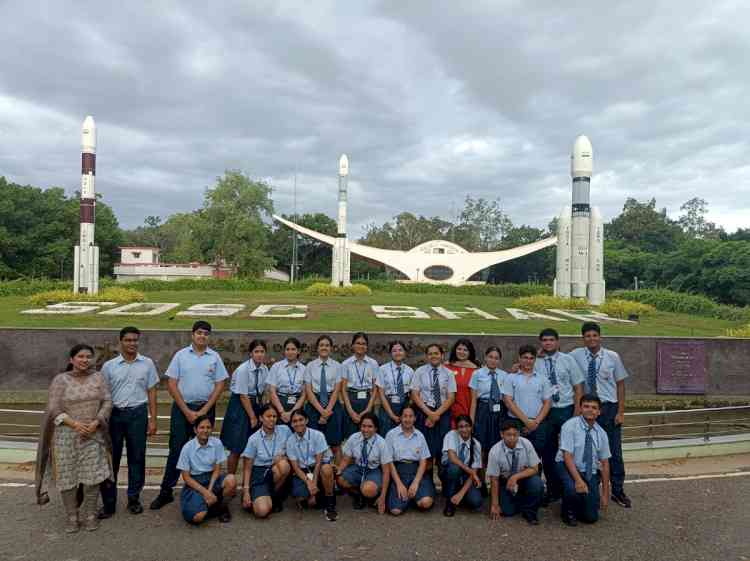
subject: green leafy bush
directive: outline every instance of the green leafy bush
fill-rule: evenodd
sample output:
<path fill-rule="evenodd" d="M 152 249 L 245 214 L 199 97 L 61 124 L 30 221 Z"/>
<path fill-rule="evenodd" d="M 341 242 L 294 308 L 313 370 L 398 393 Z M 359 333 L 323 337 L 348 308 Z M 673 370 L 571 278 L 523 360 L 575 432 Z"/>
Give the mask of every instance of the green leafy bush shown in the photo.
<path fill-rule="evenodd" d="M 621 290 L 610 293 L 615 298 L 648 304 L 660 311 L 689 314 L 733 321 L 741 321 L 750 319 L 750 309 L 720 304 L 705 296 L 662 289 L 645 289 L 636 291 L 632 290 Z"/>
<path fill-rule="evenodd" d="M 118 287 L 111 287 L 100 290 L 98 294 L 75 294 L 69 289 L 60 289 L 41 292 L 30 296 L 29 301 L 32 304 L 41 306 L 63 302 L 68 302 L 109 301 L 123 304 L 137 302 L 141 302 L 146 298 L 142 292 L 130 288 Z"/>
<path fill-rule="evenodd" d="M 373 281 L 361 281 L 361 283 L 377 291 L 405 293 L 428 293 L 484 296 L 507 297 L 516 297 L 531 296 L 541 294 L 551 294 L 551 288 L 545 285 L 535 284 L 516 284 L 512 283 L 498 284 L 487 284 L 456 286 L 440 284 L 420 283 L 404 283 L 389 281 Z"/>
<path fill-rule="evenodd" d="M 333 286 L 327 283 L 318 282 L 311 285 L 305 291 L 306 294 L 312 296 L 368 296 L 372 294 L 371 288 L 362 284 L 353 284 L 347 287 L 341 287 Z"/>

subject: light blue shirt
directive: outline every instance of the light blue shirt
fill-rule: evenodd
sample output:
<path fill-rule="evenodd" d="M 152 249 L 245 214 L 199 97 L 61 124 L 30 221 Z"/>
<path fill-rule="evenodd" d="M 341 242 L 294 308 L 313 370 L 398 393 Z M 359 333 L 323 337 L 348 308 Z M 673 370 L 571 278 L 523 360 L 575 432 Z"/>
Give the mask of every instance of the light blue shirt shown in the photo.
<path fill-rule="evenodd" d="M 574 404 L 575 398 L 574 386 L 584 382 L 584 374 L 575 360 L 570 355 L 558 351 L 552 356 L 546 355 L 542 357 L 538 357 L 535 362 L 534 369 L 535 374 L 544 377 L 548 379 L 552 388 L 552 395 L 558 395 L 559 399 L 556 403 L 553 399 L 551 405 L 558 408 L 567 407 Z M 557 379 L 557 384 L 553 386 L 551 378 L 551 373 L 553 369 Z"/>
<path fill-rule="evenodd" d="M 220 439 L 216 437 L 210 436 L 205 446 L 201 446 L 196 437 L 187 442 L 182 449 L 177 464 L 177 468 L 182 471 L 189 471 L 191 475 L 198 475 L 213 471 L 215 465 L 223 463 L 228 456 Z"/>
<path fill-rule="evenodd" d="M 376 360 L 366 355 L 362 361 L 358 361 L 354 355 L 352 355 L 341 363 L 342 375 L 342 379 L 347 380 L 347 389 L 364 390 L 372 390 L 374 386 L 379 366 Z"/>
<path fill-rule="evenodd" d="M 324 434 L 318 430 L 307 428 L 305 432 L 301 437 L 294 431 L 288 438 L 286 445 L 286 451 L 288 459 L 298 462 L 299 466 L 303 468 L 308 467 L 314 467 L 316 462 L 316 454 L 322 454 L 321 463 L 330 463 L 332 456 Z"/>
<path fill-rule="evenodd" d="M 580 472 L 585 472 L 584 454 L 586 431 L 589 426 L 582 415 L 570 419 L 562 425 L 559 450 L 555 460 L 559 462 L 564 461 L 563 452 L 567 452 L 573 454 L 576 467 Z M 591 433 L 593 441 L 592 452 L 594 470 L 601 470 L 600 461 L 611 458 L 609 442 L 606 432 L 598 423 L 595 423 Z"/>
<path fill-rule="evenodd" d="M 418 429 L 414 428 L 411 434 L 407 436 L 400 425 L 388 431 L 385 438 L 392 460 L 396 462 L 403 461 L 419 461 L 423 459 L 429 459 L 431 454 L 425 438 L 423 434 Z"/>
<path fill-rule="evenodd" d="M 432 390 L 432 379 L 433 365 L 426 364 L 419 367 L 415 372 L 409 389 L 418 391 L 424 403 L 431 408 L 435 408 L 435 402 Z M 456 394 L 457 388 L 454 373 L 442 364 L 437 367 L 438 371 L 438 382 L 440 389 L 441 400 L 444 404 L 451 393 Z"/>
<path fill-rule="evenodd" d="M 471 459 L 469 445 L 469 440 L 463 440 L 457 430 L 451 430 L 444 437 L 441 462 L 448 465 L 449 461 L 448 452 L 452 450 L 460 457 L 460 450 L 462 445 L 466 445 L 466 457 L 465 464 L 472 469 L 480 469 L 482 465 L 481 443 L 475 438 L 471 438 L 474 448 L 473 464 L 469 465 Z"/>
<path fill-rule="evenodd" d="M 183 398 L 186 403 L 207 402 L 216 384 L 228 378 L 228 374 L 224 364 L 219 354 L 208 347 L 202 356 L 195 352 L 191 345 L 176 352 L 167 368 L 166 375 L 170 378 L 178 380 L 178 388 Z"/>
<path fill-rule="evenodd" d="M 367 468 L 373 469 L 392 462 L 390 451 L 384 439 L 377 433 L 367 441 Z M 351 457 L 356 465 L 364 466 L 362 451 L 364 438 L 361 431 L 350 436 L 346 441 L 342 450 L 344 455 Z"/>
<path fill-rule="evenodd" d="M 269 372 L 267 367 L 263 364 L 257 366 L 251 359 L 242 363 L 233 373 L 230 388 L 231 392 L 237 394 L 258 397 L 262 397 L 268 382 Z M 261 395 L 256 395 L 256 368 L 258 371 L 257 375 L 258 389 Z"/>
<path fill-rule="evenodd" d="M 149 358 L 138 353 L 133 362 L 126 361 L 124 357 L 120 355 L 104 363 L 101 370 L 102 374 L 109 384 L 111 389 L 113 406 L 119 408 L 132 408 L 148 402 L 148 390 L 158 384 L 159 378 L 154 362 Z"/>
<path fill-rule="evenodd" d="M 596 360 L 597 382 L 597 394 L 603 402 L 617 403 L 617 382 L 627 378 L 628 374 L 618 353 L 614 351 L 601 347 L 599 351 L 594 358 Z M 582 370 L 584 374 L 584 393 L 589 393 L 591 389 L 588 384 L 587 380 L 589 364 L 592 356 L 589 350 L 585 348 L 578 348 L 573 350 L 570 354 Z"/>
<path fill-rule="evenodd" d="M 512 449 L 506 446 L 503 440 L 497 443 L 491 448 L 488 456 L 487 475 L 493 477 L 502 477 L 508 479 L 512 474 L 511 472 L 514 453 L 517 458 L 517 473 L 521 472 L 529 467 L 536 467 L 540 462 L 539 457 L 530 441 L 523 437 L 519 437 L 515 447 Z"/>
<path fill-rule="evenodd" d="M 286 358 L 273 364 L 269 372 L 268 384 L 276 388 L 277 392 L 285 395 L 301 393 L 303 388 L 304 380 L 305 365 L 298 360 L 292 367 Z"/>
<path fill-rule="evenodd" d="M 492 378 L 488 367 L 484 366 L 474 372 L 468 386 L 477 392 L 478 399 L 490 399 Z M 500 399 L 502 399 L 502 390 L 505 378 L 509 375 L 507 372 L 499 368 L 495 368 L 496 378 L 500 395 Z"/>
<path fill-rule="evenodd" d="M 545 400 L 551 399 L 552 393 L 552 388 L 546 376 L 541 376 L 534 374 L 527 376 L 522 373 L 515 373 L 507 375 L 502 389 L 502 393 L 511 397 L 514 403 L 523 411 L 525 415 L 531 419 L 536 418 L 543 406 Z M 508 411 L 510 417 L 517 418 L 511 411 Z"/>
<path fill-rule="evenodd" d="M 379 367 L 376 379 L 376 385 L 382 389 L 385 394 L 391 401 L 396 402 L 397 392 L 398 365 L 392 361 Z M 414 370 L 409 366 L 402 362 L 401 364 L 403 385 L 405 394 L 409 392 L 412 382 L 414 374 Z M 404 396 L 397 396 L 400 398 L 399 403 L 405 402 Z"/>
<path fill-rule="evenodd" d="M 308 363 L 305 368 L 304 383 L 312 386 L 313 391 L 316 395 L 320 393 L 320 380 L 322 364 L 320 357 Z M 333 392 L 337 383 L 341 382 L 341 364 L 335 360 L 329 357 L 325 362 L 326 366 L 325 371 L 327 390 L 329 394 Z"/>
<path fill-rule="evenodd" d="M 274 458 L 286 455 L 286 445 L 291 432 L 288 426 L 281 424 L 275 427 L 273 435 L 268 435 L 262 427 L 249 437 L 245 450 L 242 452 L 242 456 L 253 460 L 253 466 L 266 467 L 273 465 Z"/>

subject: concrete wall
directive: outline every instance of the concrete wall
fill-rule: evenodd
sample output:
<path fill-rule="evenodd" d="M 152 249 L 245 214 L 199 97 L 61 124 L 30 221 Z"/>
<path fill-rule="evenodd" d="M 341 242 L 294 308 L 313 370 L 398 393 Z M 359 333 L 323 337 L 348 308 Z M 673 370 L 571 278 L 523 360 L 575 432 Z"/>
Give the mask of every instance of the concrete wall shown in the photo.
<path fill-rule="evenodd" d="M 78 343 L 85 342 L 95 347 L 98 364 L 116 355 L 118 346 L 118 331 L 103 329 L 0 329 L 0 390 L 13 391 L 46 389 L 52 377 L 66 367 L 69 348 Z M 701 341 L 705 343 L 707 367 L 707 395 L 750 395 L 750 341 L 739 339 L 632 337 L 605 337 L 604 345 L 620 353 L 630 374 L 627 384 L 628 392 L 640 394 L 656 394 L 657 346 L 658 341 Z M 283 356 L 282 343 L 291 333 L 279 332 L 214 331 L 211 346 L 220 352 L 230 371 L 247 358 L 247 347 L 251 339 L 259 336 L 270 344 L 270 357 L 275 360 Z M 413 365 L 421 363 L 425 346 L 432 342 L 438 342 L 447 348 L 460 336 L 447 334 L 400 334 L 372 333 L 370 337 L 370 354 L 381 363 L 388 360 L 387 343 L 395 338 L 401 339 L 409 350 L 408 362 Z M 165 370 L 173 353 L 190 342 L 190 331 L 170 331 L 155 330 L 144 332 L 141 339 L 141 352 L 155 360 L 161 373 Z M 471 338 L 480 354 L 488 345 L 498 345 L 503 351 L 503 365 L 510 368 L 520 344 L 537 342 L 533 336 L 509 335 L 480 336 L 474 334 Z M 335 346 L 334 357 L 340 360 L 349 356 L 351 333 L 331 333 Z M 303 342 L 303 362 L 309 360 L 312 346 L 320 332 L 294 333 Z M 580 345 L 580 337 L 562 337 L 562 350 L 570 350 Z"/>

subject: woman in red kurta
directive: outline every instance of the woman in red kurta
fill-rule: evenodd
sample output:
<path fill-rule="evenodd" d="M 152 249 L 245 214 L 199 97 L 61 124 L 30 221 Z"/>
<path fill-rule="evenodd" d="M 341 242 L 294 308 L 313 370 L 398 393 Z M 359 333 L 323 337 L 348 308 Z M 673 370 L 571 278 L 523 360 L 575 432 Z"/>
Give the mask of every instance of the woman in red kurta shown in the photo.
<path fill-rule="evenodd" d="M 449 361 L 445 366 L 454 372 L 457 387 L 457 391 L 455 401 L 451 408 L 451 424 L 452 428 L 456 429 L 455 420 L 460 415 L 469 415 L 471 403 L 471 390 L 469 387 L 469 383 L 474 372 L 478 367 L 476 363 L 476 354 L 475 349 L 471 341 L 467 339 L 458 339 L 451 349 L 449 356 Z"/>

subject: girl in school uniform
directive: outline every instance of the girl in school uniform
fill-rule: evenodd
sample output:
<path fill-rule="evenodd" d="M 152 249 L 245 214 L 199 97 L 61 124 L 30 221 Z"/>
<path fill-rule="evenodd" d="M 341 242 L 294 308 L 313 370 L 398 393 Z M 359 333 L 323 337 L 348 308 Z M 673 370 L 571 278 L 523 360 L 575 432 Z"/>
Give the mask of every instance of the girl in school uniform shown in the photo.
<path fill-rule="evenodd" d="M 493 446 L 501 440 L 501 428 L 506 416 L 502 393 L 503 384 L 508 374 L 499 367 L 502 354 L 498 346 L 489 346 L 485 352 L 485 366 L 475 371 L 469 384 L 471 391 L 471 403 L 470 416 L 474 424 L 474 432 L 482 447 L 483 454 L 482 462 L 486 467 L 488 453 Z"/>
<path fill-rule="evenodd" d="M 448 363 L 445 366 L 455 374 L 456 386 L 456 397 L 451 409 L 451 428 L 456 428 L 456 420 L 459 415 L 470 415 L 471 397 L 471 391 L 469 384 L 473 374 L 478 367 L 476 360 L 476 352 L 473 343 L 468 339 L 460 339 L 455 342 L 450 351 Z"/>
<path fill-rule="evenodd" d="M 267 351 L 267 345 L 265 341 L 255 339 L 249 345 L 250 359 L 242 363 L 233 373 L 230 387 L 231 395 L 220 433 L 220 439 L 224 445 L 230 452 L 227 462 L 227 473 L 235 474 L 241 452 L 245 449 L 249 436 L 259 428 L 258 414 L 268 381 L 269 373 L 268 369 L 264 363 Z"/>
<path fill-rule="evenodd" d="M 446 499 L 444 515 L 450 517 L 454 516 L 457 507 L 463 504 L 475 511 L 481 509 L 483 500 L 480 490 L 484 483 L 479 475 L 479 471 L 482 467 L 482 446 L 472 433 L 472 419 L 468 416 L 460 416 L 457 420 L 457 429 L 451 431 L 445 436 L 442 453 L 442 460 L 443 468 L 442 472 L 443 492 Z"/>
<path fill-rule="evenodd" d="M 359 430 L 360 417 L 365 413 L 371 412 L 374 408 L 376 398 L 375 381 L 377 377 L 378 365 L 377 361 L 367 355 L 369 341 L 367 335 L 362 332 L 357 332 L 352 338 L 351 346 L 354 354 L 342 362 L 342 374 L 341 397 L 346 414 L 343 421 L 343 437 L 347 438 Z"/>
<path fill-rule="evenodd" d="M 367 413 L 362 416 L 360 423 L 360 431 L 351 436 L 346 442 L 343 448 L 343 456 L 341 462 L 336 465 L 336 471 L 339 475 L 338 480 L 339 486 L 353 494 L 355 509 L 361 509 L 365 507 L 367 500 L 374 500 L 380 514 L 385 513 L 387 505 L 386 501 L 390 478 L 390 465 L 392 461 L 388 447 L 384 439 L 377 433 L 378 427 L 378 419 L 373 413 Z"/>
<path fill-rule="evenodd" d="M 444 438 L 450 429 L 450 409 L 455 400 L 456 384 L 453 372 L 443 365 L 443 358 L 444 352 L 441 346 L 437 344 L 429 344 L 426 349 L 426 355 L 427 363 L 419 367 L 415 372 L 410 386 L 411 398 L 417 409 L 416 427 L 425 436 L 432 458 L 438 458 L 441 452 Z M 432 478 L 432 459 L 428 464 L 428 477 Z"/>
<path fill-rule="evenodd" d="M 397 340 L 389 343 L 388 348 L 392 361 L 381 366 L 378 370 L 376 381 L 380 404 L 380 434 L 385 437 L 390 430 L 400 424 L 402 411 L 409 401 L 409 391 L 415 371 L 404 362 L 406 355 L 406 345 L 401 341 Z"/>
<path fill-rule="evenodd" d="M 385 439 L 393 462 L 391 466 L 391 482 L 388 494 L 388 511 L 394 515 L 399 515 L 406 511 L 411 503 L 415 503 L 418 509 L 424 511 L 430 509 L 433 505 L 435 493 L 434 485 L 430 478 L 426 477 L 427 471 L 427 462 L 430 457 L 430 453 L 425 439 L 421 432 L 414 427 L 416 419 L 416 412 L 413 406 L 407 405 L 402 408 L 400 425 L 389 431 Z"/>
<path fill-rule="evenodd" d="M 335 476 L 333 467 L 331 463 L 332 455 L 323 433 L 314 429 L 308 428 L 308 417 L 304 410 L 297 410 L 292 415 L 292 425 L 293 433 L 287 440 L 287 456 L 290 462 L 292 470 L 292 495 L 296 500 L 300 509 L 314 506 L 322 496 L 323 508 L 327 521 L 333 521 L 337 520 L 336 499 L 334 491 Z M 324 492 L 319 491 L 321 485 Z"/>
<path fill-rule="evenodd" d="M 304 389 L 304 365 L 299 359 L 301 344 L 297 338 L 291 337 L 284 341 L 284 359 L 273 364 L 270 370 L 268 382 L 270 393 L 270 401 L 277 411 L 280 422 L 289 425 L 292 413 L 303 408 L 306 400 Z"/>
<path fill-rule="evenodd" d="M 340 457 L 340 447 L 342 440 L 343 409 L 340 402 L 341 380 L 341 364 L 330 357 L 334 343 L 328 335 L 321 335 L 317 340 L 315 345 L 318 357 L 305 366 L 304 383 L 307 402 L 306 410 L 308 414 L 310 427 L 322 431 L 336 459 Z"/>
<path fill-rule="evenodd" d="M 284 424 L 277 424 L 278 417 L 275 409 L 267 404 L 261 407 L 259 414 L 261 428 L 249 437 L 246 447 L 242 454 L 243 461 L 243 494 L 242 505 L 245 510 L 252 512 L 258 518 L 266 518 L 272 512 L 280 512 L 283 506 L 280 492 L 290 473 L 290 466 L 286 456 L 286 444 L 291 433 L 290 429 Z"/>

